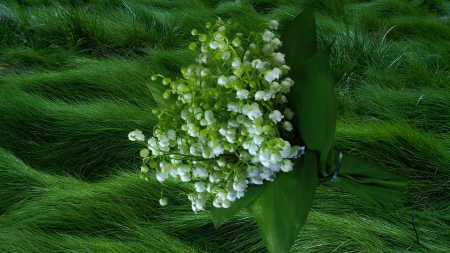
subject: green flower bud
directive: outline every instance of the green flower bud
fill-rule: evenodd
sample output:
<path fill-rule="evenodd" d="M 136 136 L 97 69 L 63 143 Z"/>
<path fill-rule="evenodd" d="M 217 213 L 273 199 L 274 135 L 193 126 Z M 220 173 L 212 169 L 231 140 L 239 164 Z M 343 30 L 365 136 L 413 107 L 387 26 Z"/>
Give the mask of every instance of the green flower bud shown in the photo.
<path fill-rule="evenodd" d="M 188 48 L 191 50 L 195 50 L 197 46 L 195 42 L 192 42 L 190 43 Z"/>
<path fill-rule="evenodd" d="M 264 120 L 263 117 L 259 117 L 254 120 L 255 125 L 260 126 L 262 123 L 263 125 Z"/>
<path fill-rule="evenodd" d="M 206 137 L 208 133 L 208 130 L 206 129 L 202 129 L 200 132 L 200 137 Z"/>
<path fill-rule="evenodd" d="M 213 131 L 215 132 L 213 132 L 210 134 L 210 138 L 214 140 L 218 138 L 219 137 L 217 133 L 218 132 Z"/>
<path fill-rule="evenodd" d="M 163 98 L 165 99 L 169 99 L 171 94 L 171 90 L 167 89 L 169 90 L 166 90 L 163 94 Z"/>
<path fill-rule="evenodd" d="M 276 140 L 272 139 L 271 140 L 267 142 L 267 144 L 269 147 L 273 147 L 277 146 L 278 142 Z"/>
<path fill-rule="evenodd" d="M 142 149 L 140 152 L 140 156 L 144 158 L 144 157 L 148 157 L 150 152 L 149 149 Z"/>
<path fill-rule="evenodd" d="M 202 153 L 202 156 L 205 158 L 209 158 L 210 156 L 210 150 L 209 149 L 205 149 Z"/>
<path fill-rule="evenodd" d="M 245 51 L 246 50 L 242 47 L 238 47 L 236 50 L 236 51 L 238 55 L 242 55 Z"/>
<path fill-rule="evenodd" d="M 196 29 L 192 29 L 191 34 L 193 35 L 197 35 L 198 33 Z"/>
<path fill-rule="evenodd" d="M 199 41 L 201 42 L 205 42 L 207 40 L 207 36 L 204 34 L 200 34 L 199 37 Z"/>
<path fill-rule="evenodd" d="M 234 70 L 233 71 L 234 75 L 238 77 L 241 77 L 244 72 L 244 70 L 240 67 L 238 67 Z"/>
<path fill-rule="evenodd" d="M 151 76 L 151 80 L 156 81 L 158 77 L 156 74 L 155 74 Z"/>
<path fill-rule="evenodd" d="M 269 133 L 271 130 L 272 129 L 271 126 L 267 125 L 264 125 L 263 128 L 263 132 L 265 133 Z"/>
<path fill-rule="evenodd" d="M 157 167 L 157 165 L 156 161 L 152 160 L 151 160 L 149 164 L 151 169 L 152 167 L 153 169 Z"/>
<path fill-rule="evenodd" d="M 142 165 L 141 168 L 141 172 L 146 173 L 147 173 L 149 169 L 146 165 Z"/>
<path fill-rule="evenodd" d="M 205 26 L 207 26 L 205 27 L 209 29 L 211 27 L 211 23 L 209 22 L 207 22 Z"/>
<path fill-rule="evenodd" d="M 214 56 L 215 59 L 220 60 L 222 57 L 222 52 L 218 51 L 220 52 L 217 52 Z"/>
<path fill-rule="evenodd" d="M 162 81 L 163 85 L 167 85 L 167 84 L 171 83 L 171 79 L 169 78 L 164 78 Z"/>
<path fill-rule="evenodd" d="M 241 44 L 241 39 L 239 37 L 235 37 L 232 42 L 232 43 L 235 47 L 239 47 Z"/>

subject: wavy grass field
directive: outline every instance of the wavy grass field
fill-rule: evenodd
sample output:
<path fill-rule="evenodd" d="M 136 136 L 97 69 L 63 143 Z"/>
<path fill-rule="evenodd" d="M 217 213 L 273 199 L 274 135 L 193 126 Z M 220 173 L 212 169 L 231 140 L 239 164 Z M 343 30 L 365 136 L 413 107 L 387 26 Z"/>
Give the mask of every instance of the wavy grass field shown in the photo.
<path fill-rule="evenodd" d="M 336 148 L 377 162 L 395 172 L 409 176 L 408 189 L 394 217 L 326 184 L 319 186 L 311 213 L 291 252 L 450 252 L 450 2 L 442 0 L 243 0 L 239 1 L 197 0 L 176 1 L 160 0 L 3 0 L 0 4 L 0 252 L 266 252 L 254 220 L 243 211 L 216 231 L 213 226 L 209 211 L 193 213 L 186 195 L 188 187 L 169 181 L 164 188 L 153 176 L 148 182 L 139 178 L 139 146 L 128 140 L 127 133 L 138 128 L 149 134 L 157 119 L 151 112 L 156 105 L 145 82 L 154 73 L 172 74 L 193 62 L 196 54 L 187 48 L 192 39 L 191 28 L 202 29 L 204 22 L 231 18 L 247 32 L 272 19 L 280 20 L 281 29 L 306 7 L 315 4 L 320 48 L 334 40 L 331 63 L 338 104 Z M 163 188 L 171 203 L 163 208 L 158 202 Z"/>

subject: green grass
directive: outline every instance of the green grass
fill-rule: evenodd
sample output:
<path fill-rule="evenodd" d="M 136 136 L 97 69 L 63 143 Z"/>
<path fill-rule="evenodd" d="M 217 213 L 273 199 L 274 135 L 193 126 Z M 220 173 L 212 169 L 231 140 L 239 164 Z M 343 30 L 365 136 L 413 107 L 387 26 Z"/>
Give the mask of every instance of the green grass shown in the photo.
<path fill-rule="evenodd" d="M 291 19 L 306 7 L 315 4 L 320 48 L 334 40 L 331 63 L 338 102 L 336 148 L 369 159 L 410 178 L 408 189 L 394 217 L 326 184 L 319 187 L 311 213 L 293 248 L 292 252 L 447 252 L 450 247 L 450 69 L 450 4 L 440 0 L 405 1 L 399 0 L 349 0 L 343 1 L 305 0 L 287 1 L 245 0 L 237 1 L 89 0 L 5 0 L 0 6 L 0 252 L 265 252 L 255 221 L 244 211 L 217 230 L 212 225 L 209 211 L 193 214 L 186 196 L 190 188 L 170 181 L 165 188 L 151 175 L 149 182 L 139 179 L 139 147 L 128 140 L 127 133 L 139 128 L 149 135 L 158 119 L 151 111 L 155 104 L 145 82 L 154 73 L 173 74 L 194 61 L 196 54 L 186 49 L 193 38 L 190 34 L 191 28 L 202 29 L 204 23 L 219 17 L 241 23 L 240 29 L 245 32 L 256 29 L 258 25 L 271 19 L 280 19 L 281 33 Z M 169 197 L 170 205 L 162 207 L 157 204 L 162 192 Z M 411 224 L 414 209 L 419 245 Z"/>

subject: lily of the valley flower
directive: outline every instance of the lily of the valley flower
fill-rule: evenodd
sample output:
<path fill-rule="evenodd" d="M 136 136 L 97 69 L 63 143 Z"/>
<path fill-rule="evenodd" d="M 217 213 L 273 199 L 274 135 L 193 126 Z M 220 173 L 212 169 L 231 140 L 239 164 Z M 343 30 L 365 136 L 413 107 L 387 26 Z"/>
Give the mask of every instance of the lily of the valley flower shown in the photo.
<path fill-rule="evenodd" d="M 137 130 L 133 130 L 135 131 L 130 132 L 128 135 L 129 140 L 134 141 L 138 140 L 141 141 L 145 141 L 145 137 L 142 132 L 143 131 Z"/>
<path fill-rule="evenodd" d="M 163 85 L 167 86 L 163 98 L 174 96 L 178 98 L 176 105 L 161 111 L 159 122 L 153 131 L 153 135 L 145 143 L 145 137 L 139 129 L 129 133 L 129 140 L 141 142 L 147 146 L 139 152 L 143 162 L 141 169 L 141 177 L 147 180 L 150 168 L 156 170 L 156 179 L 162 183 L 172 177 L 179 182 L 188 182 L 192 185 L 193 192 L 187 196 L 194 212 L 204 210 L 209 200 L 215 207 L 228 208 L 236 200 L 244 196 L 250 184 L 262 184 L 266 181 L 274 180 L 278 173 L 287 172 L 293 169 L 292 160 L 302 155 L 303 149 L 298 146 L 293 146 L 287 141 L 281 138 L 280 131 L 293 131 L 293 125 L 288 121 L 293 118 L 293 113 L 287 105 L 287 98 L 283 94 L 288 92 L 295 83 L 290 79 L 284 77 L 290 68 L 285 65 L 285 55 L 275 51 L 283 44 L 272 30 L 277 30 L 278 22 L 273 20 L 268 23 L 270 29 L 247 36 L 241 33 L 228 34 L 233 30 L 232 24 L 218 20 L 215 25 L 207 24 L 208 31 L 201 33 L 193 29 L 191 34 L 199 38 L 188 46 L 192 50 L 200 49 L 200 53 L 196 59 L 196 63 L 182 69 L 183 78 L 175 80 L 163 77 Z M 163 196 L 160 200 L 160 205 L 167 205 L 168 199 Z M 151 78 L 156 81 L 158 75 Z"/>

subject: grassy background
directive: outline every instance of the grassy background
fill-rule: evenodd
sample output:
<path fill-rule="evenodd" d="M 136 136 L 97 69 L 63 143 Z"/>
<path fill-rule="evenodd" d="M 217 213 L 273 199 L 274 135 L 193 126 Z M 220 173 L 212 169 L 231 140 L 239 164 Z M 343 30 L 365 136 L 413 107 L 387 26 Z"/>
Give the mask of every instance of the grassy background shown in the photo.
<path fill-rule="evenodd" d="M 160 207 L 157 202 L 163 189 L 157 180 L 144 181 L 139 179 L 138 170 L 139 162 L 138 147 L 127 139 L 128 132 L 137 128 L 149 133 L 156 121 L 150 111 L 155 105 L 144 81 L 154 73 L 172 73 L 191 63 L 196 54 L 186 49 L 192 39 L 191 28 L 201 29 L 205 23 L 219 17 L 241 23 L 241 30 L 246 32 L 271 19 L 279 19 L 282 27 L 306 7 L 315 3 L 320 48 L 335 39 L 331 62 L 338 101 L 337 148 L 377 162 L 392 170 L 410 177 L 408 189 L 395 218 L 351 196 L 325 185 L 319 187 L 311 213 L 293 248 L 293 252 L 449 252 L 450 243 L 450 3 L 442 0 L 269 0 L 243 0 L 239 1 L 197 0 L 176 1 L 158 0 L 54 0 L 3 0 L 0 9 L 0 252 L 265 252 L 254 221 L 244 211 L 216 231 L 210 220 L 209 211 L 193 214 L 185 195 L 187 187 L 168 183 L 172 190 L 164 192 L 172 202 L 166 207 Z M 416 237 L 411 223 L 414 209 L 420 244 L 416 243 Z"/>

